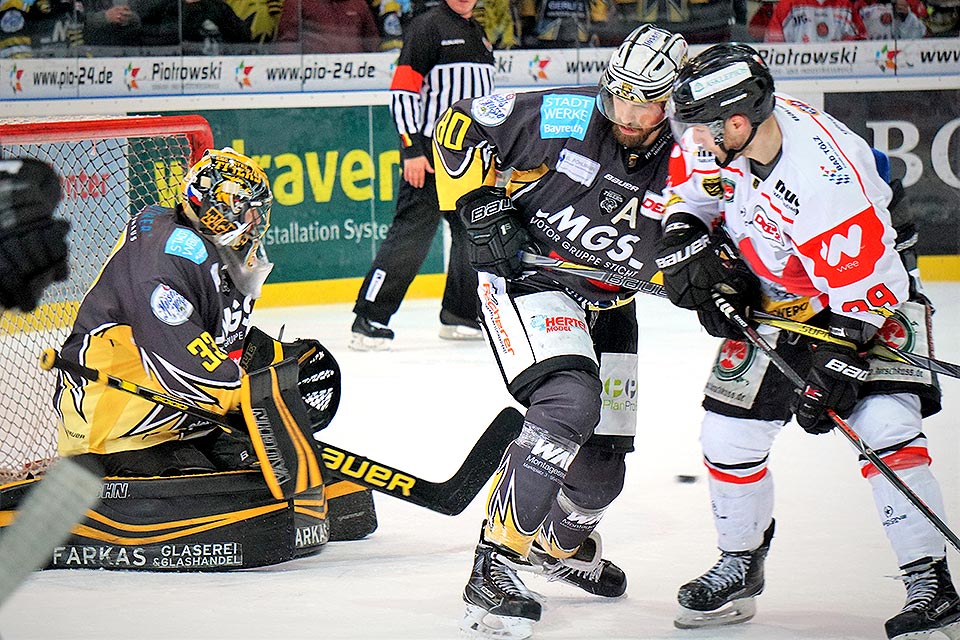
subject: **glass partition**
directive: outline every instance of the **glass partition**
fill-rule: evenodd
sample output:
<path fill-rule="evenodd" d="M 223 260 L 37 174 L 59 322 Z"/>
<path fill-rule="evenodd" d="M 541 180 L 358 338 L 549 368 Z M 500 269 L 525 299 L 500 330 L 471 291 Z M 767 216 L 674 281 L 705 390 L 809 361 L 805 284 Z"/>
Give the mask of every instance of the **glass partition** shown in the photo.
<path fill-rule="evenodd" d="M 30 58 L 300 54 L 396 51 L 401 45 L 404 26 L 416 15 L 437 5 L 436 0 L 142 0 L 10 0 L 0 12 L 0 58 Z M 475 12 L 495 50 L 615 47 L 634 28 L 645 21 L 683 34 L 692 45 L 725 41 L 817 43 L 877 39 L 893 40 L 959 36 L 960 4 L 955 0 L 828 0 L 822 3 L 805 0 L 479 0 Z"/>

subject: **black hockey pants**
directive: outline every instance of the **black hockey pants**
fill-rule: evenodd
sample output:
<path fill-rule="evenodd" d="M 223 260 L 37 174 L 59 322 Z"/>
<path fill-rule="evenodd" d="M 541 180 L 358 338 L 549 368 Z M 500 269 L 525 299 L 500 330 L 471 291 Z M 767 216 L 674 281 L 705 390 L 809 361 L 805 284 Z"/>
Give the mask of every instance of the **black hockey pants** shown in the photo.
<path fill-rule="evenodd" d="M 401 178 L 394 219 L 361 286 L 353 312 L 358 315 L 382 324 L 388 324 L 391 317 L 398 309 L 412 281 L 417 274 L 428 253 L 442 216 L 439 210 L 434 174 L 427 174 L 424 187 L 418 190 Z M 441 320 L 447 324 L 462 324 L 463 319 L 478 328 L 477 273 L 466 260 L 466 230 L 455 212 L 444 214 L 450 224 L 452 241 L 445 288 L 441 306 Z"/>

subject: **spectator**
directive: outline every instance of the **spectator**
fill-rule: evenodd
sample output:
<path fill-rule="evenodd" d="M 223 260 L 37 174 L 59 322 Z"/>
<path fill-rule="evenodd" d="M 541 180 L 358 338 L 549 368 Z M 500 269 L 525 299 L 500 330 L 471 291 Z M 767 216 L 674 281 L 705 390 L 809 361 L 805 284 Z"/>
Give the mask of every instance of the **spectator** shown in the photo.
<path fill-rule="evenodd" d="M 91 0 L 87 5 L 84 29 L 84 43 L 88 45 L 115 47 L 150 47 L 183 45 L 183 53 L 214 55 L 221 53 L 220 43 L 251 43 L 250 26 L 238 17 L 231 7 L 220 0 L 183 0 L 182 4 L 174 0 Z"/>
<path fill-rule="evenodd" d="M 926 8 L 921 0 L 857 0 L 854 5 L 856 10 L 864 24 L 867 38 L 872 39 L 918 39 L 927 36 L 927 28 L 923 21 L 927 14 Z"/>
<path fill-rule="evenodd" d="M 533 45 L 543 48 L 574 48 L 582 46 L 592 46 L 597 44 L 596 39 L 591 37 L 591 22 L 606 22 L 608 14 L 608 6 L 601 0 L 537 0 L 537 17 L 534 29 L 536 41 Z"/>
<path fill-rule="evenodd" d="M 277 36 L 279 17 L 282 11 L 283 0 L 225 0 L 226 4 L 231 7 L 238 17 L 246 23 L 250 29 L 252 41 L 258 43 L 272 42 Z"/>
<path fill-rule="evenodd" d="M 277 38 L 280 43 L 279 53 L 332 53 L 373 52 L 379 49 L 380 36 L 374 17 L 366 0 L 286 0 L 280 17 Z"/>
<path fill-rule="evenodd" d="M 768 24 L 764 40 L 768 42 L 797 42 L 810 43 L 866 39 L 866 30 L 859 14 L 854 8 L 854 4 L 847 0 L 779 0 Z"/>
<path fill-rule="evenodd" d="M 518 23 L 511 0 L 478 0 L 474 13 L 476 20 L 483 26 L 488 39 L 496 49 L 511 49 L 518 44 L 517 27 Z"/>
<path fill-rule="evenodd" d="M 938 37 L 960 37 L 960 0 L 930 0 L 928 7 L 928 13 L 925 22 L 931 36 Z"/>
<path fill-rule="evenodd" d="M 44 56 L 49 57 L 63 57 L 77 54 L 69 49 L 82 45 L 82 25 L 80 21 L 82 5 L 74 0 L 39 0 L 26 3 L 26 22 L 24 31 L 15 32 L 29 36 L 30 57 Z M 5 16 L 0 24 L 0 32 L 8 33 L 9 18 Z M 18 10 L 13 7 L 9 7 L 13 12 Z"/>
<path fill-rule="evenodd" d="M 747 24 L 747 32 L 750 40 L 756 42 L 760 42 L 764 41 L 768 25 L 773 15 L 778 0 L 764 0 L 750 18 Z"/>
<path fill-rule="evenodd" d="M 142 28 L 140 15 L 131 8 L 126 0 L 86 0 L 84 7 L 84 15 L 83 38 L 84 44 L 96 46 L 134 46 L 138 44 Z"/>
<path fill-rule="evenodd" d="M 182 33 L 184 54 L 201 53 L 205 55 L 217 55 L 221 53 L 221 43 L 252 43 L 250 26 L 238 17 L 234 10 L 222 0 L 183 0 L 182 11 Z"/>

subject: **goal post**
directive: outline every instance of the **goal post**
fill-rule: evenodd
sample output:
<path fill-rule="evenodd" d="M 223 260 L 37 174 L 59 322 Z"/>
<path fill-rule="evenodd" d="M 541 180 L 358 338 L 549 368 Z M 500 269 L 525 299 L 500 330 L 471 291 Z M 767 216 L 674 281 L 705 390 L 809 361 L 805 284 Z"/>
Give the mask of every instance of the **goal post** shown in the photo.
<path fill-rule="evenodd" d="M 119 237 L 121 229 L 130 216 L 149 205 L 174 206 L 184 174 L 214 142 L 210 124 L 200 115 L 39 119 L 0 122 L 0 158 L 32 157 L 49 162 L 58 171 L 64 195 L 55 215 L 69 220 L 70 275 L 66 282 L 55 283 L 46 290 L 36 310 L 28 314 L 6 311 L 0 318 L 0 406 L 0 484 L 40 474 L 56 457 L 57 419 L 52 402 L 55 376 L 38 368 L 38 358 L 43 348 L 60 346 L 70 331 L 80 302 Z"/>

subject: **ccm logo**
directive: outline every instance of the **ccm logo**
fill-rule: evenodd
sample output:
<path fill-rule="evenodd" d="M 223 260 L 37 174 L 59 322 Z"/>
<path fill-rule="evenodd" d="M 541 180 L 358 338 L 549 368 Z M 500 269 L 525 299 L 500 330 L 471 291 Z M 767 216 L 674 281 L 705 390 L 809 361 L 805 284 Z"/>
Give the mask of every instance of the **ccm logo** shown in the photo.
<path fill-rule="evenodd" d="M 840 360 L 833 358 L 825 364 L 825 368 L 837 372 L 844 376 L 852 378 L 861 381 L 865 381 L 869 371 L 848 364 Z"/>

